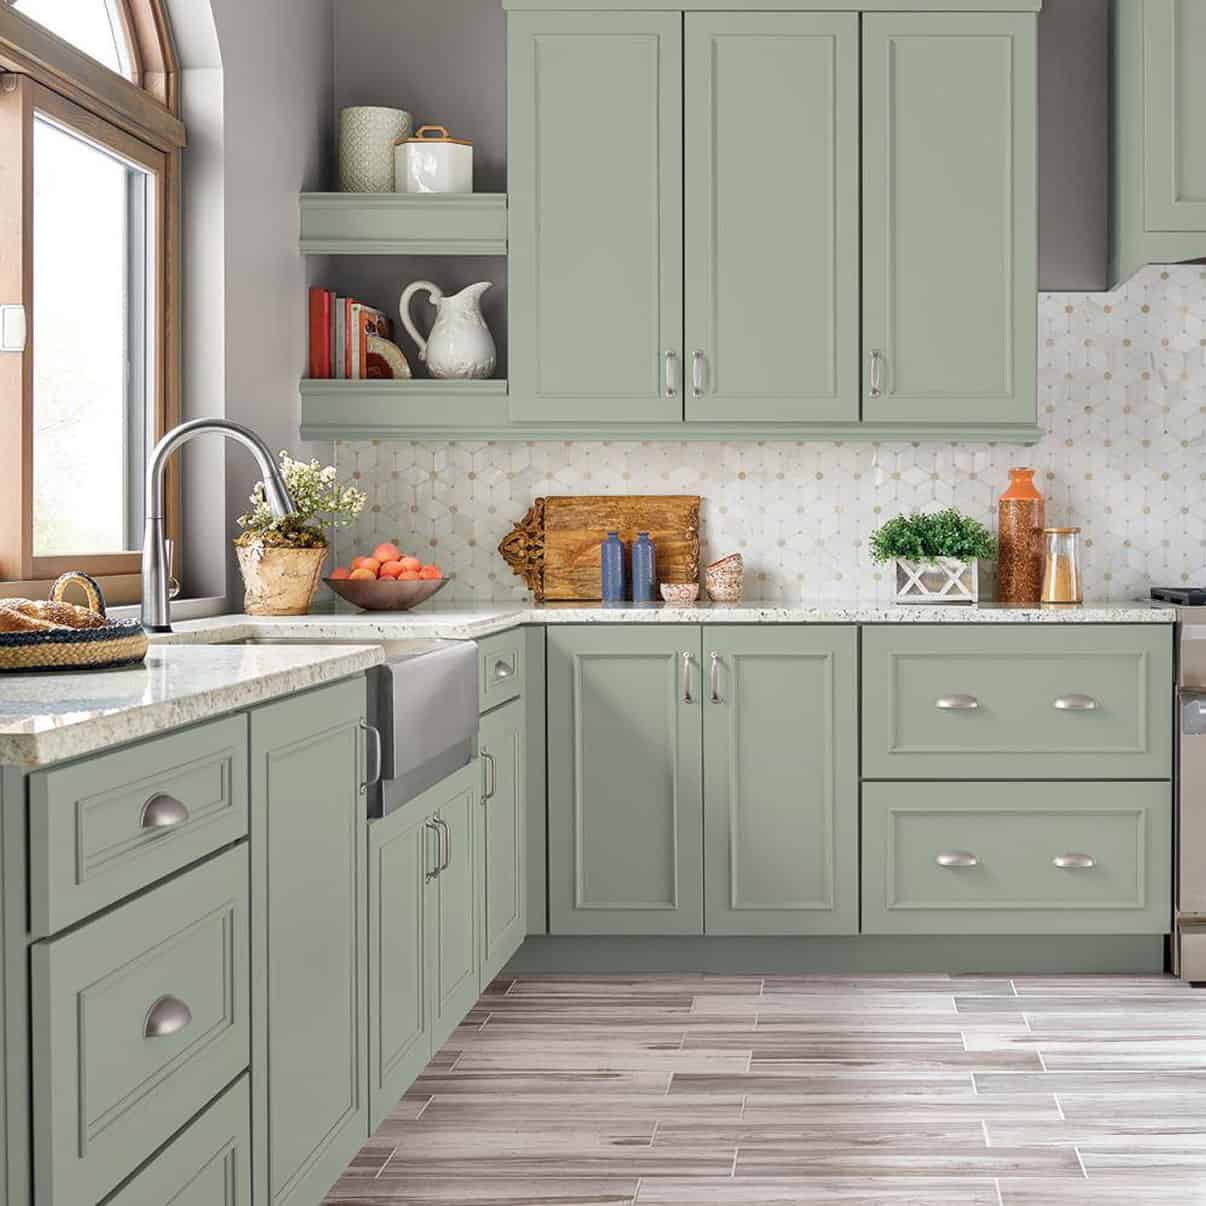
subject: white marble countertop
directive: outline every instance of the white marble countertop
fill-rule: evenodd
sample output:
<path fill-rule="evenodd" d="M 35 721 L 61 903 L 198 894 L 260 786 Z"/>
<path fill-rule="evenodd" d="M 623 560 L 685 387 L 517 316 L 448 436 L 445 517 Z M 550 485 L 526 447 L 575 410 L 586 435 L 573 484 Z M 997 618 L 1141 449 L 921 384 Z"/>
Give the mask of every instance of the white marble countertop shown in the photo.
<path fill-rule="evenodd" d="M 483 603 L 429 605 L 410 613 L 319 613 L 298 617 L 221 616 L 177 623 L 173 633 L 154 636 L 145 665 L 115 671 L 0 676 L 0 765 L 36 766 L 70 758 L 259 703 L 365 670 L 381 660 L 380 640 L 477 639 L 528 624 L 607 623 L 1173 623 L 1175 609 L 1146 603 L 1090 603 L 1076 607 L 1011 607 L 995 605 L 902 606 L 875 602 L 699 604 L 682 608 L 659 604 L 638 605 Z M 215 644 L 246 639 L 280 638 L 311 643 L 278 646 Z"/>
<path fill-rule="evenodd" d="M 383 660 L 379 645 L 236 646 L 152 644 L 144 665 L 106 671 L 13 675 L 0 677 L 0 765 L 32 767 L 69 759 L 180 726 L 190 724 L 363 671 Z"/>

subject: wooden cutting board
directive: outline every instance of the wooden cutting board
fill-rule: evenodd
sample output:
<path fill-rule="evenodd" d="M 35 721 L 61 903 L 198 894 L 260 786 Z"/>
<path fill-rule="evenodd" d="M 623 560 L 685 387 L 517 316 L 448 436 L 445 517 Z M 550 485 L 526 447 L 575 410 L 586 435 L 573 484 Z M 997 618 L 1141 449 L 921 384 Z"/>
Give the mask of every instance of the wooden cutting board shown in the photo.
<path fill-rule="evenodd" d="M 609 531 L 618 531 L 620 538 L 630 545 L 640 531 L 648 531 L 656 546 L 657 581 L 698 581 L 700 572 L 700 496 L 608 496 L 555 496 L 537 500 L 502 542 L 498 550 L 516 574 L 522 577 L 538 601 L 591 601 L 601 599 L 600 545 Z"/>

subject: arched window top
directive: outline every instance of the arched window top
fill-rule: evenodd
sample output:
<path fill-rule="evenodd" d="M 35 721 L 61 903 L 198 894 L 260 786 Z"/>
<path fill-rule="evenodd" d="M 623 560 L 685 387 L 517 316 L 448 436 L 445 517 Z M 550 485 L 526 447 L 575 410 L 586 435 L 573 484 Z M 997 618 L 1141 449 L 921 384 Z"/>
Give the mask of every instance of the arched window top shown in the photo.
<path fill-rule="evenodd" d="M 122 0 L 76 0 L 66 4 L 59 0 L 10 0 L 12 7 L 112 70 L 137 83 L 137 62 L 129 36 L 129 25 Z"/>

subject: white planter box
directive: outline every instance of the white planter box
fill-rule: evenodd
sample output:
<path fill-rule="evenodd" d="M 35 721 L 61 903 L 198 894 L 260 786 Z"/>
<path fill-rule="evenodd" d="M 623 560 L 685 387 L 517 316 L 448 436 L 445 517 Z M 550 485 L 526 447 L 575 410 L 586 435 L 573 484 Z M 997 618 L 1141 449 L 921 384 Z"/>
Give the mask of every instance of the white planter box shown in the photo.
<path fill-rule="evenodd" d="M 978 560 L 966 562 L 950 558 L 938 558 L 932 563 L 903 560 L 898 558 L 895 562 L 896 586 L 896 602 L 906 604 L 977 603 L 979 596 Z"/>

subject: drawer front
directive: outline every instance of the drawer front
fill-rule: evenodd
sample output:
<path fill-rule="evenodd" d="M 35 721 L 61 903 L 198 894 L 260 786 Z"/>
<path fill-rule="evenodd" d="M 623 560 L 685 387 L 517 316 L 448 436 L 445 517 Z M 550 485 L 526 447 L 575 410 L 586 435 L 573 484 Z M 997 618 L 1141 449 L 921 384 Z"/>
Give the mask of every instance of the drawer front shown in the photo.
<path fill-rule="evenodd" d="M 863 931 L 869 933 L 1165 933 L 1170 928 L 1171 792 L 1170 783 L 865 783 L 863 789 Z"/>
<path fill-rule="evenodd" d="M 245 1075 L 202 1113 L 195 1121 L 104 1206 L 250 1206 L 250 1099 L 248 1079 Z"/>
<path fill-rule="evenodd" d="M 907 628 L 895 625 L 863 629 L 863 774 L 865 778 L 1041 779 L 1046 778 L 1169 778 L 1172 772 L 1172 628 L 1164 625 L 934 626 Z"/>
<path fill-rule="evenodd" d="M 31 927 L 35 938 L 54 933 L 239 839 L 247 833 L 247 719 L 237 715 L 30 776 Z"/>
<path fill-rule="evenodd" d="M 478 642 L 480 659 L 479 670 L 480 711 L 484 712 L 521 694 L 524 668 L 523 659 L 524 630 L 518 629 L 485 638 Z"/>
<path fill-rule="evenodd" d="M 93 1206 L 249 1065 L 248 885 L 247 847 L 243 844 L 62 937 L 32 947 L 34 1127 L 36 1206 Z"/>

